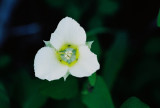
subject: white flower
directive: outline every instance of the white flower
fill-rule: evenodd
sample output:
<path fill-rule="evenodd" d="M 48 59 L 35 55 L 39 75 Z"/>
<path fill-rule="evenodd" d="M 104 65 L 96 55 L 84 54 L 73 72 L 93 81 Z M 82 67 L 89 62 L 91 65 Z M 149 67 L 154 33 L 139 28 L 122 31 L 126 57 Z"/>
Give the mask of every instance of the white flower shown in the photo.
<path fill-rule="evenodd" d="M 69 74 L 70 74 L 76 77 L 86 77 L 91 75 L 95 72 L 100 68 L 100 66 L 98 62 L 97 57 L 94 53 L 92 53 L 86 43 L 86 34 L 83 28 L 74 20 L 72 18 L 66 17 L 61 20 L 58 25 L 54 33 L 51 34 L 50 42 L 46 42 L 46 46 L 41 48 L 37 53 L 35 57 L 34 64 L 34 66 L 35 76 L 41 79 L 45 79 L 50 81 L 53 80 L 59 79 L 63 76 L 65 80 Z"/>

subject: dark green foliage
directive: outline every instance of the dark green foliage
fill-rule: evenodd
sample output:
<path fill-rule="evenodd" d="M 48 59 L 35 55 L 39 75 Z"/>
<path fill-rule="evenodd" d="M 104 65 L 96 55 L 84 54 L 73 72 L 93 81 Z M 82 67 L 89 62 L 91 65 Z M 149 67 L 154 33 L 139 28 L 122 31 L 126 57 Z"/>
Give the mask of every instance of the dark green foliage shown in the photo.
<path fill-rule="evenodd" d="M 14 82 L 16 85 L 16 87 L 12 88 L 14 92 L 15 91 L 17 92 L 11 95 L 16 97 L 16 101 L 19 103 L 22 108 L 31 108 L 31 107 L 35 108 L 39 108 L 44 105 L 47 99 L 47 97 L 41 94 L 40 91 L 40 87 L 42 82 L 41 80 L 33 79 L 31 78 L 27 72 L 28 71 L 26 71 L 22 69 L 22 70 L 19 71 L 15 77 L 16 78 Z"/>
<path fill-rule="evenodd" d="M 0 55 L 0 68 L 3 68 L 7 66 L 11 61 L 11 57 L 7 55 Z"/>
<path fill-rule="evenodd" d="M 9 105 L 10 102 L 9 99 L 8 95 L 4 86 L 0 81 L 0 108 L 10 108 Z"/>
<path fill-rule="evenodd" d="M 148 42 L 145 48 L 145 52 L 148 54 L 156 54 L 160 53 L 160 37 L 154 37 L 156 38 L 151 38 Z"/>
<path fill-rule="evenodd" d="M 97 37 L 94 35 L 95 36 L 91 36 L 86 40 L 90 41 L 94 41 L 92 45 L 91 50 L 92 51 L 98 56 L 98 58 L 99 60 L 102 52 L 100 44 Z"/>
<path fill-rule="evenodd" d="M 114 107 L 110 93 L 103 79 L 99 76 L 97 76 L 96 82 L 94 87 L 93 88 L 91 87 L 87 88 L 89 87 L 84 87 L 84 91 L 88 90 L 88 93 L 82 93 L 82 100 L 85 105 L 89 108 L 114 108 Z"/>
<path fill-rule="evenodd" d="M 95 73 L 91 75 L 88 79 L 91 86 L 94 86 L 96 82 L 96 76 L 97 78 L 96 73 Z"/>
<path fill-rule="evenodd" d="M 100 33 L 105 33 L 110 32 L 110 30 L 106 28 L 101 27 L 99 28 L 97 28 L 97 27 L 87 32 L 87 37 L 94 36 L 94 35 L 98 35 Z"/>
<path fill-rule="evenodd" d="M 54 99 L 70 99 L 74 97 L 78 94 L 78 83 L 76 78 L 69 76 L 66 80 L 65 82 L 63 78 L 59 79 L 61 80 L 50 81 L 52 82 L 46 81 L 44 81 L 41 87 L 41 93 L 45 95 L 46 96 L 50 97 Z"/>
<path fill-rule="evenodd" d="M 110 49 L 107 52 L 105 56 L 105 61 L 104 65 L 103 72 L 104 77 L 109 89 L 112 89 L 112 87 L 114 83 L 114 81 L 115 81 L 118 74 L 118 73 L 122 67 L 124 63 L 127 56 L 126 52 L 127 54 L 128 43 L 127 34 L 124 32 L 118 32 L 114 42 Z"/>
<path fill-rule="evenodd" d="M 157 21 L 157 26 L 160 27 L 160 9 L 158 14 Z"/>
<path fill-rule="evenodd" d="M 99 9 L 98 9 L 101 14 L 104 15 L 102 14 L 107 15 L 113 15 L 118 9 L 118 4 L 116 0 L 99 0 Z"/>
<path fill-rule="evenodd" d="M 69 104 L 68 102 L 68 107 L 66 108 L 85 108 L 87 107 L 83 104 L 81 99 L 80 96 L 75 97 L 77 98 L 70 99 Z"/>
<path fill-rule="evenodd" d="M 59 0 L 15 0 L 15 7 L 11 6 L 13 0 L 1 0 L 0 5 L 0 108 L 115 108 L 149 108 L 149 106 L 155 108 L 160 108 L 160 36 L 159 32 L 160 24 L 160 15 L 159 2 L 141 0 L 137 1 L 133 0 Z M 38 50 L 39 49 L 44 46 L 43 40 L 50 40 L 51 33 L 55 30 L 60 20 L 66 16 L 71 17 L 74 19 L 83 27 L 87 34 L 87 41 L 94 41 L 91 47 L 91 51 L 96 54 L 100 63 L 100 69 L 89 77 L 77 78 L 70 75 L 65 82 L 63 78 L 53 81 L 42 80 L 35 77 L 33 64 L 35 55 Z M 131 97 L 123 103 L 124 98 L 132 95 L 134 95 L 141 98 Z M 45 41 L 46 46 L 53 47 L 48 41 Z M 36 25 L 38 29 L 36 29 L 31 25 Z M 7 19 L 5 23 L 3 23 L 3 19 Z M 9 14 L 8 9 L 12 12 Z M 86 44 L 90 46 L 90 42 Z M 144 104 L 141 100 L 145 102 Z"/>
<path fill-rule="evenodd" d="M 135 97 L 131 97 L 125 101 L 121 106 L 120 108 L 151 108 L 146 104 L 144 103 L 139 99 Z"/>

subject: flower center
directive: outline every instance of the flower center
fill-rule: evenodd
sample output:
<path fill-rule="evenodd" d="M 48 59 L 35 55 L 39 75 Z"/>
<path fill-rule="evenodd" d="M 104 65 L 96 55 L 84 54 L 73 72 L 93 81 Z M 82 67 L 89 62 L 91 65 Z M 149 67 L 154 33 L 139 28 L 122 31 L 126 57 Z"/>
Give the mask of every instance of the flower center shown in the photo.
<path fill-rule="evenodd" d="M 61 63 L 65 65 L 68 65 L 70 67 L 74 65 L 78 60 L 79 54 L 78 47 L 74 45 L 68 44 L 66 44 L 62 46 L 58 52 L 57 50 L 57 54 L 56 54 L 58 59 L 60 62 Z"/>
<path fill-rule="evenodd" d="M 64 55 L 64 56 L 67 60 L 71 59 L 72 53 L 72 51 L 66 51 Z"/>

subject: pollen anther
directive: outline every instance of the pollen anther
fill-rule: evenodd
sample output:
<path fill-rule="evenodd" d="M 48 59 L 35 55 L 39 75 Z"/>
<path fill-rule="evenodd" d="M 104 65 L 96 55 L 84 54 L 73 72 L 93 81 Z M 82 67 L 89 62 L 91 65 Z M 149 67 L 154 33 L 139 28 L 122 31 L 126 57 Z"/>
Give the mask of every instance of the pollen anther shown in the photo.
<path fill-rule="evenodd" d="M 59 59 L 61 63 L 65 65 L 72 66 L 75 64 L 76 64 L 77 60 L 78 62 L 79 52 L 78 47 L 74 45 L 69 44 L 65 44 L 59 49 L 61 50 L 57 51 L 57 55 L 58 61 Z"/>

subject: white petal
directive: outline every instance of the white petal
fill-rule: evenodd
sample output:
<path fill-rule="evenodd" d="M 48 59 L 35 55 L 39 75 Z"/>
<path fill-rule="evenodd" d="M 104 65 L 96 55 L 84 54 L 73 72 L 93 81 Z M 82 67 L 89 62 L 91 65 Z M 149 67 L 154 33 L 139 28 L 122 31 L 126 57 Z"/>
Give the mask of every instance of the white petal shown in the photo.
<path fill-rule="evenodd" d="M 35 76 L 41 79 L 45 79 L 49 80 L 49 81 L 58 79 L 62 77 L 67 73 L 68 69 L 68 67 L 62 64 L 60 64 L 60 63 L 57 59 L 55 54 L 55 50 L 49 47 L 44 47 L 40 49 L 37 53 L 35 57 L 34 64 L 34 66 Z"/>
<path fill-rule="evenodd" d="M 78 60 L 76 64 L 72 67 L 71 67 L 69 71 L 70 71 L 71 75 L 78 77 L 84 77 L 89 76 L 95 72 L 100 68 L 100 66 L 97 59 L 97 55 L 96 55 L 90 51 L 91 50 L 87 47 L 89 46 L 83 45 L 85 46 L 80 46 L 79 49 L 80 55 Z"/>
<path fill-rule="evenodd" d="M 68 43 L 72 44 L 79 45 L 85 44 L 86 40 L 86 34 L 84 30 L 74 19 L 67 17 L 66 17 L 62 19 L 59 23 L 54 33 L 51 34 L 51 38 L 50 41 L 53 46 L 57 49 L 58 49 L 64 44 L 68 44 Z"/>

